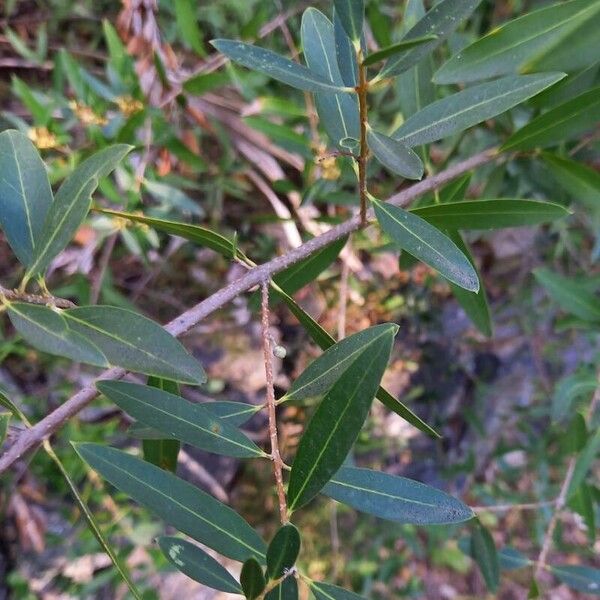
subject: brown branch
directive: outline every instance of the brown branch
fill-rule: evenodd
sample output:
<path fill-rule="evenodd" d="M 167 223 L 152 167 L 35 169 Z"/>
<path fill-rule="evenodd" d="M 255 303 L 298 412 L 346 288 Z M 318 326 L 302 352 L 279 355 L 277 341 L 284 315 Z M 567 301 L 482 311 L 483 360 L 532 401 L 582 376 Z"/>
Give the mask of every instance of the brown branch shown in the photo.
<path fill-rule="evenodd" d="M 22 302 L 32 304 L 48 306 L 53 306 L 67 309 L 77 307 L 74 303 L 69 300 L 52 296 L 32 294 L 15 290 L 9 290 L 0 285 L 0 297 L 1 297 L 8 301 Z"/>
<path fill-rule="evenodd" d="M 360 216 L 355 216 L 347 221 L 308 241 L 301 246 L 262 265 L 252 268 L 244 275 L 177 317 L 165 326 L 165 330 L 176 337 L 183 335 L 204 319 L 241 294 L 267 280 L 273 275 L 300 261 L 326 246 L 360 228 Z M 98 394 L 94 382 L 82 389 L 31 428 L 21 433 L 14 443 L 0 458 L 0 474 L 7 470 L 10 466 L 27 452 L 40 445 L 42 441 L 54 433 L 68 420 L 88 405 Z M 467 172 L 494 160 L 499 156 L 495 148 L 480 153 L 414 185 L 405 189 L 391 197 L 388 201 L 396 205 L 405 206 L 415 199 L 453 180 Z M 102 373 L 96 380 L 119 379 L 125 375 L 125 369 L 113 368 Z"/>
<path fill-rule="evenodd" d="M 266 402 L 268 413 L 271 454 L 279 504 L 280 519 L 283 525 L 288 522 L 288 513 L 282 473 L 283 469 L 283 463 L 279 449 L 274 386 L 273 359 L 269 330 L 269 282 L 264 280 L 261 284 L 261 315 L 263 351 L 266 379 Z"/>

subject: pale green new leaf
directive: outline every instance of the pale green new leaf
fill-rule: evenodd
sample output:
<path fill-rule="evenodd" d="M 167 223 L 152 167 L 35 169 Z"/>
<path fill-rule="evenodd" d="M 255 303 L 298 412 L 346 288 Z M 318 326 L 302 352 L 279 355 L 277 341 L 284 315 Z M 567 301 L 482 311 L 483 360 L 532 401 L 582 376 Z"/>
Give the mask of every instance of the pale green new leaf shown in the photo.
<path fill-rule="evenodd" d="M 27 272 L 27 277 L 43 273 L 54 257 L 58 255 L 68 244 L 88 213 L 91 203 L 91 196 L 97 186 L 100 179 L 107 176 L 130 151 L 133 147 L 125 144 L 117 144 L 104 149 L 91 156 L 78 166 L 67 178 L 60 187 L 52 204 L 47 214 L 39 237 L 36 241 L 34 258 Z"/>
<path fill-rule="evenodd" d="M 119 381 L 100 381 L 95 385 L 99 391 L 138 421 L 163 433 L 169 438 L 173 438 L 206 451 L 226 456 L 241 458 L 264 457 L 265 453 L 234 426 L 205 409 L 203 405 L 190 402 L 179 396 L 154 387 Z"/>
<path fill-rule="evenodd" d="M 349 90 L 325 78 L 311 70 L 301 65 L 271 51 L 257 46 L 233 40 L 218 39 L 210 42 L 216 49 L 232 60 L 250 69 L 258 71 L 293 87 L 306 91 L 331 93 Z"/>
<path fill-rule="evenodd" d="M 397 75 L 417 64 L 420 60 L 429 55 L 460 26 L 461 22 L 467 19 L 480 4 L 481 0 L 443 0 L 438 3 L 420 20 L 412 27 L 403 39 L 405 41 L 421 38 L 425 36 L 435 35 L 436 39 L 418 46 L 404 53 L 399 57 L 388 61 L 378 76 L 378 78 L 388 77 Z"/>
<path fill-rule="evenodd" d="M 535 277 L 546 289 L 548 293 L 559 305 L 564 310 L 586 321 L 596 322 L 600 322 L 600 303 L 596 295 L 588 291 L 578 284 L 545 268 L 539 268 L 533 271 Z"/>
<path fill-rule="evenodd" d="M 310 588 L 314 595 L 316 600 L 366 600 L 364 597 L 340 587 L 321 582 L 311 581 Z"/>
<path fill-rule="evenodd" d="M 423 175 L 424 169 L 423 163 L 416 153 L 403 143 L 369 128 L 367 135 L 367 142 L 370 149 L 379 162 L 390 171 L 407 179 L 421 179 Z"/>
<path fill-rule="evenodd" d="M 477 124 L 501 114 L 530 98 L 563 78 L 565 74 L 559 73 L 511 76 L 487 83 L 479 84 L 432 103 L 410 117 L 395 131 L 392 137 L 411 147 L 439 140 L 467 129 Z"/>
<path fill-rule="evenodd" d="M 185 349 L 180 342 L 152 320 L 130 310 L 109 306 L 91 306 L 64 310 L 61 315 L 66 319 L 69 329 L 85 337 L 98 347 L 112 365 L 119 366 L 132 371 L 185 383 L 200 384 L 206 380 L 206 376 L 201 366 Z"/>
<path fill-rule="evenodd" d="M 342 467 L 324 488 L 322 493 L 335 500 L 353 507 L 357 510 L 384 519 L 407 524 L 424 525 L 459 523 L 473 518 L 474 514 L 470 508 L 457 499 L 437 489 L 413 480 L 367 469 L 347 467 Z"/>
<path fill-rule="evenodd" d="M 19 261 L 27 267 L 33 259 L 35 245 L 41 234 L 46 215 L 52 203 L 52 193 L 45 167 L 36 148 L 26 136 L 15 130 L 7 130 L 0 133 L 0 225 L 4 231 L 7 240 Z"/>
<path fill-rule="evenodd" d="M 364 0 L 334 0 L 334 8 L 346 33 L 351 41 L 355 44 L 359 44 L 362 34 L 365 9 L 364 4 Z"/>
<path fill-rule="evenodd" d="M 501 147 L 500 151 L 515 150 L 529 150 L 558 144 L 578 137 L 583 133 L 596 127 L 600 119 L 600 85 L 542 114 L 513 134 Z"/>
<path fill-rule="evenodd" d="M 411 213 L 419 216 L 435 226 L 441 228 L 460 230 L 477 229 L 496 229 L 510 227 L 532 226 L 552 221 L 570 215 L 569 211 L 560 205 L 548 202 L 513 199 L 480 200 L 455 202 L 412 209 Z"/>
<path fill-rule="evenodd" d="M 315 8 L 308 8 L 303 14 L 301 31 L 304 54 L 307 64 L 312 71 L 342 87 L 345 85 L 336 60 L 336 45 L 333 25 L 326 16 Z M 315 100 L 320 121 L 331 139 L 338 146 L 342 140 L 359 139 L 360 131 L 358 101 L 356 95 L 326 92 L 328 93 L 316 93 Z"/>
<path fill-rule="evenodd" d="M 433 80 L 440 84 L 475 81 L 525 70 L 527 63 L 551 50 L 559 42 L 585 24 L 586 20 L 597 14 L 600 7 L 598 0 L 571 0 L 530 12 L 495 29 L 457 54 L 437 71 Z M 567 66 L 563 61 L 562 66 L 553 68 L 562 69 Z M 527 70 L 532 70 L 534 63 Z"/>
<path fill-rule="evenodd" d="M 165 557 L 180 571 L 195 581 L 213 589 L 233 594 L 241 594 L 241 586 L 219 562 L 199 547 L 181 538 L 166 536 L 162 536 L 158 538 L 159 546 Z"/>
<path fill-rule="evenodd" d="M 178 530 L 188 535 L 197 541 L 234 560 L 243 561 L 252 556 L 264 563 L 266 554 L 266 546 L 264 542 L 245 520 L 232 509 L 218 501 L 208 494 L 168 472 L 119 450 L 95 444 L 83 443 L 75 446 L 76 450 L 87 463 L 110 483 L 139 503 L 145 506 Z"/>
<path fill-rule="evenodd" d="M 559 421 L 571 414 L 573 402 L 584 395 L 591 396 L 600 384 L 596 377 L 591 374 L 578 372 L 568 376 L 560 380 L 557 384 L 555 388 L 552 400 L 552 417 L 553 421 Z"/>
<path fill-rule="evenodd" d="M 390 357 L 393 339 L 399 327 L 389 324 L 379 328 L 380 335 L 363 346 L 362 351 L 353 362 L 352 368 L 347 369 L 323 398 L 302 436 L 291 471 L 288 490 L 289 509 L 293 511 L 307 503 L 318 494 L 330 478 L 341 466 L 357 437 L 367 415 Z"/>
<path fill-rule="evenodd" d="M 9 412 L 0 411 L 0 447 L 3 445 L 7 435 L 10 421 L 11 417 L 11 413 Z"/>
<path fill-rule="evenodd" d="M 64 316 L 64 312 L 44 306 L 15 302 L 11 302 L 8 306 L 8 314 L 13 325 L 26 341 L 40 351 L 69 358 L 77 362 L 81 362 L 101 367 L 109 367 L 109 362 L 99 347 L 85 336 L 69 328 L 68 323 Z"/>
<path fill-rule="evenodd" d="M 194 0 L 174 0 L 174 6 L 177 26 L 185 43 L 202 57 L 205 54 L 202 42 L 202 35 L 198 23 L 197 14 L 197 9 L 198 3 Z"/>
<path fill-rule="evenodd" d="M 592 210 L 600 210 L 600 173 L 597 171 L 579 162 L 548 153 L 542 153 L 542 158 L 549 168 L 551 174 L 557 182 L 575 201 L 580 202 Z"/>
<path fill-rule="evenodd" d="M 479 288 L 479 281 L 476 271 L 467 258 L 449 238 L 440 231 L 421 218 L 399 207 L 373 199 L 376 217 L 381 227 L 397 246 L 403 249 L 440 272 L 445 278 L 469 291 L 477 292 Z"/>

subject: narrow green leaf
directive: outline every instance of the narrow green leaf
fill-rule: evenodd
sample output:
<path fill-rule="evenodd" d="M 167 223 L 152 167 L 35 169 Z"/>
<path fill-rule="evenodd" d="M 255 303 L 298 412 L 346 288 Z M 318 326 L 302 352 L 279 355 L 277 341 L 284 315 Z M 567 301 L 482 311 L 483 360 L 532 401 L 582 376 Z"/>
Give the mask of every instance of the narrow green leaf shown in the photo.
<path fill-rule="evenodd" d="M 142 448 L 144 459 L 149 462 L 159 467 L 175 473 L 177 469 L 178 458 L 181 447 L 181 442 L 176 439 L 167 439 L 163 435 L 158 437 L 142 438 Z M 162 378 L 150 377 L 148 380 L 148 385 L 168 392 L 174 394 L 179 395 L 179 386 L 177 382 L 167 380 Z"/>
<path fill-rule="evenodd" d="M 579 137 L 582 133 L 594 128 L 600 120 L 600 85 L 542 114 L 513 134 L 501 147 L 500 151 L 515 150 L 529 150 L 551 146 Z"/>
<path fill-rule="evenodd" d="M 106 215 L 148 225 L 159 231 L 178 236 L 194 243 L 202 247 L 207 247 L 229 259 L 233 258 L 235 249 L 233 242 L 224 236 L 201 226 L 155 218 L 131 213 L 128 213 L 106 209 L 95 209 L 96 211 Z"/>
<path fill-rule="evenodd" d="M 410 117 L 394 132 L 393 137 L 411 147 L 439 140 L 469 128 L 503 113 L 552 85 L 564 77 L 562 73 L 511 76 L 490 82 L 476 85 L 432 103 Z"/>
<path fill-rule="evenodd" d="M 0 225 L 4 231 L 7 240 L 19 261 L 26 266 L 30 265 L 34 255 L 34 249 L 42 231 L 45 217 L 52 203 L 53 197 L 45 167 L 36 148 L 26 136 L 15 130 L 7 130 L 0 133 Z"/>
<path fill-rule="evenodd" d="M 367 415 L 390 357 L 393 339 L 399 327 L 389 324 L 380 328 L 380 335 L 364 345 L 361 354 L 354 360 L 352 368 L 347 370 L 338 380 L 321 401 L 303 435 L 291 471 L 288 492 L 289 507 L 292 511 L 304 505 L 317 495 L 330 478 L 341 466 L 357 437 Z"/>
<path fill-rule="evenodd" d="M 336 343 L 334 338 L 325 330 L 307 313 L 296 303 L 294 299 L 280 289 L 277 292 L 287 306 L 290 311 L 295 316 L 314 342 L 323 350 L 325 350 Z M 397 414 L 409 423 L 424 433 L 434 438 L 440 438 L 439 433 L 416 415 L 412 410 L 382 387 L 379 387 L 376 398 L 381 402 L 390 410 Z"/>
<path fill-rule="evenodd" d="M 214 72 L 210 73 L 202 73 L 188 79 L 182 84 L 185 91 L 191 94 L 199 96 L 218 88 L 229 84 L 231 80 L 229 73 L 225 72 Z"/>
<path fill-rule="evenodd" d="M 330 346 L 316 359 L 310 364 L 294 382 L 284 397 L 285 401 L 293 401 L 298 402 L 312 398 L 317 398 L 326 394 L 343 375 L 347 371 L 354 368 L 355 361 L 359 360 L 364 351 L 365 347 L 377 342 L 389 328 L 388 323 L 371 327 L 349 336 Z"/>
<path fill-rule="evenodd" d="M 423 163 L 416 153 L 404 144 L 369 128 L 367 135 L 367 139 L 368 145 L 374 155 L 387 169 L 396 174 L 408 179 L 421 179 L 424 171 Z"/>
<path fill-rule="evenodd" d="M 365 598 L 343 588 L 322 582 L 310 581 L 310 588 L 314 595 L 316 600 L 365 600 Z"/>
<path fill-rule="evenodd" d="M 544 91 L 529 101 L 529 104 L 534 107 L 545 110 L 553 108 L 581 94 L 594 86 L 600 67 L 600 61 L 581 71 L 568 74 L 568 76 L 553 86 Z"/>
<path fill-rule="evenodd" d="M 303 14 L 301 31 L 304 56 L 308 66 L 314 73 L 342 87 L 345 85 L 336 60 L 336 51 L 334 29 L 333 25 L 326 16 L 315 8 L 308 8 Z M 339 146 L 342 140 L 360 138 L 360 127 L 358 103 L 357 96 L 344 93 L 333 94 L 328 92 L 316 94 L 315 101 L 320 120 L 327 133 L 334 143 Z"/>
<path fill-rule="evenodd" d="M 493 336 L 493 327 L 487 294 L 480 275 L 476 266 L 470 250 L 459 232 L 455 231 L 448 231 L 447 235 L 467 258 L 477 273 L 479 281 L 479 289 L 476 293 L 464 289 L 451 282 L 449 283 L 454 296 L 469 318 L 482 334 L 488 337 Z"/>
<path fill-rule="evenodd" d="M 531 226 L 544 223 L 567 216 L 571 213 L 562 206 L 548 202 L 514 199 L 485 199 L 484 200 L 453 202 L 412 209 L 410 212 L 417 215 L 436 227 L 459 230 L 480 229 L 496 229 L 510 227 Z"/>
<path fill-rule="evenodd" d="M 10 421 L 11 417 L 11 413 L 9 412 L 0 411 L 0 448 L 4 444 L 8 431 Z"/>
<path fill-rule="evenodd" d="M 578 456 L 572 478 L 568 490 L 567 497 L 571 497 L 585 480 L 591 467 L 595 463 L 597 456 L 600 451 L 600 428 L 594 432 L 594 433 L 588 440 L 584 448 Z"/>
<path fill-rule="evenodd" d="M 401 208 L 372 199 L 378 222 L 383 230 L 392 240 L 398 246 L 437 270 L 446 278 L 452 282 L 470 291 L 477 292 L 479 288 L 479 281 L 476 271 L 470 262 L 451 240 L 440 231 L 419 217 Z"/>
<path fill-rule="evenodd" d="M 250 69 L 258 71 L 293 87 L 310 92 L 330 92 L 350 91 L 341 86 L 321 76 L 309 69 L 269 50 L 234 40 L 216 39 L 210 43 L 220 52 L 232 60 Z"/>
<path fill-rule="evenodd" d="M 567 2 L 562 2 L 530 12 L 495 29 L 460 52 L 442 66 L 435 74 L 434 81 L 440 84 L 474 81 L 526 70 L 534 70 L 535 59 L 553 48 L 556 43 L 585 24 L 586 20 L 597 14 L 600 4 L 595 0 L 574 0 Z M 561 70 L 568 65 L 563 62 L 557 69 Z M 530 60 L 534 61 L 529 68 L 525 66 Z"/>
<path fill-rule="evenodd" d="M 265 596 L 265 600 L 298 600 L 299 596 L 298 591 L 298 585 L 296 579 L 292 576 L 288 576 L 278 585 L 274 588 Z"/>
<path fill-rule="evenodd" d="M 471 542 L 471 555 L 477 564 L 482 574 L 488 589 L 492 592 L 496 592 L 499 584 L 500 572 L 499 560 L 494 541 L 489 531 L 478 521 L 474 524 Z"/>
<path fill-rule="evenodd" d="M 591 487 L 583 481 L 578 487 L 572 496 L 569 501 L 569 506 L 582 517 L 586 527 L 586 531 L 589 544 L 593 547 L 596 540 L 596 524 L 595 501 Z"/>
<path fill-rule="evenodd" d="M 437 489 L 413 480 L 367 469 L 343 467 L 333 477 L 323 490 L 323 494 L 340 502 L 351 506 L 357 510 L 384 519 L 402 523 L 420 525 L 445 524 L 464 522 L 474 517 L 474 513 L 470 508 L 455 498 Z"/>
<path fill-rule="evenodd" d="M 432 82 L 433 70 L 433 58 L 431 54 L 420 60 L 417 65 L 401 73 L 395 83 L 395 87 L 400 103 L 404 120 L 408 118 L 435 100 L 435 89 Z M 405 6 L 403 24 L 403 32 L 406 32 L 425 15 L 425 8 L 422 0 L 408 0 Z"/>
<path fill-rule="evenodd" d="M 289 523 L 282 526 L 276 533 L 268 547 L 266 558 L 267 566 L 267 574 L 270 579 L 276 579 L 283 576 L 287 571 L 293 567 L 297 559 L 300 549 L 301 542 L 300 535 L 296 527 L 293 524 Z"/>
<path fill-rule="evenodd" d="M 148 386 L 118 381 L 101 381 L 96 384 L 97 389 L 126 412 L 139 421 L 166 434 L 168 438 L 174 438 L 209 452 L 238 458 L 261 457 L 265 456 L 264 452 L 236 428 L 207 410 L 200 404 L 194 404 L 178 396 L 159 389 Z"/>
<path fill-rule="evenodd" d="M 202 384 L 207 378 L 201 366 L 185 349 L 180 342 L 152 320 L 130 310 L 109 306 L 91 306 L 64 310 L 61 314 L 66 320 L 70 329 L 82 335 L 99 347 L 108 360 L 110 364 L 122 367 L 128 370 L 191 384 Z"/>
<path fill-rule="evenodd" d="M 588 434 L 585 419 L 581 413 L 575 411 L 562 437 L 563 447 L 568 454 L 576 454 L 582 451 L 588 439 Z"/>
<path fill-rule="evenodd" d="M 595 596 L 600 596 L 600 569 L 585 566 L 571 565 L 563 565 L 561 566 L 552 566 L 551 571 L 558 579 L 570 587 L 578 591 Z"/>
<path fill-rule="evenodd" d="M 240 581 L 243 592 L 247 600 L 254 600 L 261 595 L 266 586 L 266 581 L 260 563 L 254 558 L 249 558 L 244 563 L 241 572 Z"/>
<path fill-rule="evenodd" d="M 8 306 L 8 314 L 13 325 L 23 338 L 38 350 L 52 354 L 66 357 L 78 362 L 81 362 L 101 367 L 109 367 L 109 362 L 98 346 L 81 334 L 70 329 L 62 311 L 54 310 L 49 307 L 17 302 L 11 302 Z"/>
<path fill-rule="evenodd" d="M 532 579 L 528 592 L 527 599 L 528 600 L 536 600 L 540 598 L 541 598 L 541 594 L 539 586 L 535 578 Z"/>
<path fill-rule="evenodd" d="M 532 561 L 527 558 L 523 553 L 511 547 L 507 546 L 498 551 L 499 566 L 502 571 L 512 571 L 527 567 L 532 564 Z"/>
<path fill-rule="evenodd" d="M 564 310 L 586 321 L 596 322 L 600 321 L 600 304 L 595 294 L 589 292 L 576 283 L 545 268 L 539 268 L 534 271 L 534 275 L 538 282 L 544 286 L 549 294 L 559 305 Z"/>
<path fill-rule="evenodd" d="M 337 64 L 345 86 L 354 87 L 358 84 L 358 65 L 356 51 L 350 39 L 346 33 L 340 20 L 334 9 L 333 14 L 334 33 Z"/>
<path fill-rule="evenodd" d="M 350 40 L 356 44 L 360 43 L 363 27 L 365 9 L 364 4 L 364 0 L 334 0 L 334 7 L 337 14 L 344 29 Z"/>
<path fill-rule="evenodd" d="M 180 571 L 197 582 L 217 590 L 233 594 L 241 594 L 241 586 L 221 564 L 199 547 L 181 538 L 162 536 L 158 538 L 159 546 L 165 557 Z"/>
<path fill-rule="evenodd" d="M 554 422 L 559 421 L 566 417 L 571 411 L 574 400 L 585 395 L 591 396 L 600 384 L 594 375 L 586 373 L 576 373 L 560 380 L 556 386 L 552 401 L 552 418 Z"/>
<path fill-rule="evenodd" d="M 75 445 L 76 450 L 89 465 L 113 485 L 155 513 L 169 524 L 201 543 L 234 560 L 243 561 L 253 556 L 264 563 L 266 547 L 263 541 L 244 519 L 233 510 L 199 489 L 169 473 L 124 452 L 96 444 L 84 443 Z"/>
<path fill-rule="evenodd" d="M 99 180 L 108 175 L 131 150 L 132 146 L 124 144 L 117 144 L 104 149 L 94 154 L 78 166 L 67 178 L 60 187 L 53 202 L 48 211 L 39 236 L 36 240 L 34 258 L 27 272 L 28 276 L 43 273 L 53 258 L 59 254 L 68 244 L 88 213 L 91 203 L 91 196 L 98 184 Z"/>
<path fill-rule="evenodd" d="M 429 55 L 460 26 L 461 22 L 467 19 L 480 4 L 481 0 L 441 0 L 429 12 L 412 27 L 403 39 L 406 41 L 432 35 L 436 35 L 436 39 L 418 46 L 396 58 L 388 61 L 378 76 L 378 78 L 388 77 L 397 75 L 417 64 L 420 60 Z"/>
<path fill-rule="evenodd" d="M 580 202 L 592 210 L 600 210 L 600 174 L 596 170 L 586 166 L 579 162 L 548 153 L 544 152 L 541 156 L 544 161 L 548 166 L 552 176 L 563 189 L 576 201 Z"/>
<path fill-rule="evenodd" d="M 52 460 L 60 472 L 71 492 L 79 509 L 86 520 L 87 525 L 102 549 L 108 556 L 119 575 L 125 583 L 136 600 L 142 600 L 142 596 L 132 579 L 127 567 L 117 555 L 106 538 L 94 516 L 80 493 L 66 468 L 55 452 L 48 440 L 42 441 L 42 447 L 51 460 Z M 0 391 L 0 405 L 6 408 L 28 428 L 32 427 L 31 423 L 24 413 L 6 396 Z"/>
<path fill-rule="evenodd" d="M 437 35 L 429 35 L 423 37 L 403 40 L 373 53 L 369 54 L 363 61 L 363 66 L 369 66 L 398 54 L 409 50 L 424 43 L 437 39 Z"/>
<path fill-rule="evenodd" d="M 177 26 L 185 44 L 200 55 L 204 57 L 205 53 L 202 41 L 202 35 L 199 26 L 196 12 L 198 4 L 193 0 L 174 0 L 174 6 Z"/>

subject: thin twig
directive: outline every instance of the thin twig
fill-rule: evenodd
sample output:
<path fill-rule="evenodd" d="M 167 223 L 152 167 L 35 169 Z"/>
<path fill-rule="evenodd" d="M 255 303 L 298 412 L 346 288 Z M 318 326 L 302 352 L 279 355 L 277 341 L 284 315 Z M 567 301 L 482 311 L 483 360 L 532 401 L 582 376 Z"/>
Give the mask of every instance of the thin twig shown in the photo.
<path fill-rule="evenodd" d="M 118 237 L 118 232 L 114 232 L 106 239 L 99 261 L 99 265 L 91 283 L 90 296 L 90 304 L 93 305 L 97 304 L 100 296 L 103 281 Z"/>
<path fill-rule="evenodd" d="M 263 350 L 266 378 L 266 401 L 268 412 L 270 441 L 271 447 L 271 457 L 276 484 L 281 522 L 284 524 L 288 522 L 287 506 L 282 473 L 283 463 L 279 449 L 274 386 L 273 359 L 269 330 L 269 282 L 264 280 L 261 284 L 262 299 L 261 308 L 262 332 Z"/>
<path fill-rule="evenodd" d="M 9 290 L 0 285 L 0 297 L 1 297 L 8 301 L 13 301 L 39 305 L 51 306 L 68 309 L 77 307 L 74 303 L 69 300 L 52 296 L 32 294 L 15 290 Z"/>
<path fill-rule="evenodd" d="M 335 241 L 350 234 L 360 228 L 360 218 L 356 216 L 347 221 L 308 241 L 301 246 L 260 266 L 252 268 L 244 275 L 177 317 L 165 326 L 165 330 L 176 337 L 183 335 L 204 319 L 244 292 L 261 283 L 273 275 L 298 262 Z M 0 458 L 0 474 L 7 470 L 11 465 L 27 452 L 33 449 L 55 432 L 68 420 L 88 405 L 98 394 L 95 385 L 96 381 L 121 379 L 127 371 L 120 368 L 113 368 L 104 372 L 93 382 L 82 389 L 31 428 L 21 433 L 10 448 Z M 497 149 L 493 148 L 476 155 L 403 190 L 391 197 L 388 202 L 401 206 L 406 206 L 413 200 L 453 180 L 467 172 L 497 159 L 498 155 Z"/>

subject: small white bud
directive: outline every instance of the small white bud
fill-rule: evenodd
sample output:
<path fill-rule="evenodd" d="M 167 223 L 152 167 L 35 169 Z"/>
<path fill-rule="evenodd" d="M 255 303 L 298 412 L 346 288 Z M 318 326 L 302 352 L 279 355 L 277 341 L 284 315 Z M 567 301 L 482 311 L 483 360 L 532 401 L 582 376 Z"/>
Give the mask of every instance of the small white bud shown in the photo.
<path fill-rule="evenodd" d="M 273 355 L 278 358 L 281 359 L 285 358 L 287 354 L 286 348 L 280 345 L 276 345 L 273 349 Z"/>

